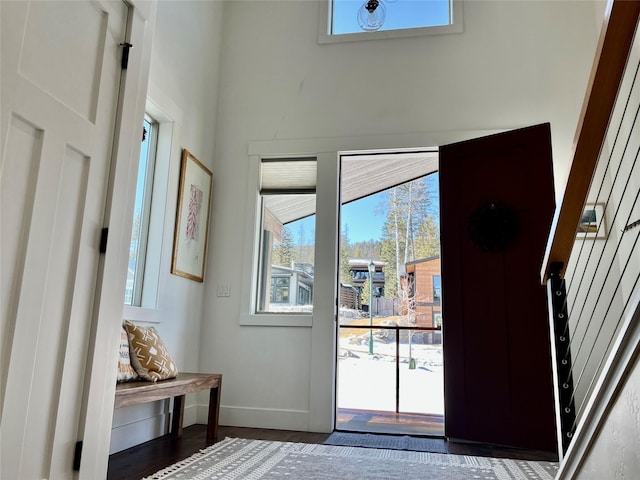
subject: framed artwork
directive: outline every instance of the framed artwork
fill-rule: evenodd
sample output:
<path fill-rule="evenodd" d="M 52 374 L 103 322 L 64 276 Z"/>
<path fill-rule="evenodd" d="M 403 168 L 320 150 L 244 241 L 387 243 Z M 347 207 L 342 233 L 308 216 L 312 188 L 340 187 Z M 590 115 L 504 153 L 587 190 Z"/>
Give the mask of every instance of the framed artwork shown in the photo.
<path fill-rule="evenodd" d="M 607 232 L 607 228 L 605 214 L 605 207 L 604 203 L 586 203 L 585 207 L 578 226 L 577 234 L 578 238 L 597 239 L 602 239 L 606 238 Z"/>
<path fill-rule="evenodd" d="M 193 155 L 188 150 L 184 149 L 182 154 L 180 180 L 178 196 L 172 260 L 171 267 L 171 273 L 200 282 L 204 281 L 204 273 L 208 235 L 209 213 L 213 174 Z"/>

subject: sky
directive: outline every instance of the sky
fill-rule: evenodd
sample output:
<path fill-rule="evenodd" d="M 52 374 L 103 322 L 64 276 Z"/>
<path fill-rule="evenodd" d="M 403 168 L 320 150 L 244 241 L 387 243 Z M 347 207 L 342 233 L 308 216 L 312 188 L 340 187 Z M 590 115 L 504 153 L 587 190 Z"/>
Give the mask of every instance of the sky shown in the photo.
<path fill-rule="evenodd" d="M 344 229 L 344 225 L 348 225 L 348 231 L 349 243 L 353 243 L 371 240 L 380 240 L 382 229 L 386 219 L 386 196 L 384 191 L 380 193 L 358 200 L 342 206 L 341 217 L 341 233 Z M 434 174 L 427 177 L 427 182 L 429 186 L 429 190 L 438 196 L 438 175 Z M 435 211 L 436 216 L 439 216 L 439 212 Z"/>
<path fill-rule="evenodd" d="M 448 25 L 450 21 L 449 16 L 450 8 L 448 0 L 380 0 L 386 10 L 386 19 L 380 31 L 397 29 L 423 27 L 441 25 Z M 333 0 L 333 34 L 339 34 L 361 32 L 357 19 L 357 11 L 367 0 Z"/>
<path fill-rule="evenodd" d="M 347 224 L 348 230 L 349 243 L 353 243 L 371 240 L 379 240 L 386 217 L 381 207 L 385 205 L 385 194 L 383 192 L 355 201 L 343 206 L 341 212 L 341 234 Z"/>
<path fill-rule="evenodd" d="M 372 240 L 380 240 L 382 229 L 386 219 L 386 199 L 385 192 L 381 192 L 358 200 L 342 206 L 340 217 L 340 232 L 342 233 L 346 224 L 348 228 L 349 243 L 354 243 Z M 301 223 L 304 229 L 306 241 L 314 239 L 311 233 L 315 231 L 315 216 L 290 223 L 288 227 L 297 243 Z M 437 197 L 438 193 L 438 175 L 434 174 L 427 177 L 430 191 Z M 439 216 L 439 211 L 434 211 L 435 216 Z"/>

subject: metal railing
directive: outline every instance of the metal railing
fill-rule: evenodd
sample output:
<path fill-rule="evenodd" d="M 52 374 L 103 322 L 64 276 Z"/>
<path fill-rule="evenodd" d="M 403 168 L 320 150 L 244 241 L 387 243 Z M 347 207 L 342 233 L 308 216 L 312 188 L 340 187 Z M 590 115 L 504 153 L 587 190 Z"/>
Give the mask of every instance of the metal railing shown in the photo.
<path fill-rule="evenodd" d="M 412 332 L 427 332 L 442 333 L 441 327 L 426 327 L 410 326 L 388 325 L 344 325 L 340 324 L 339 329 L 351 329 L 368 330 L 372 336 L 374 331 L 393 331 L 395 334 L 395 385 L 395 413 L 400 413 L 400 395 L 401 383 L 400 366 L 402 357 L 400 353 L 401 337 L 400 332 L 407 332 L 409 340 L 412 338 Z M 438 344 L 443 343 L 441 338 Z M 403 412 L 406 413 L 415 413 L 413 412 Z M 411 362 L 411 357 L 408 361 Z"/>
<path fill-rule="evenodd" d="M 629 322 L 637 308 L 640 289 L 640 62 L 640 38 L 634 37 L 640 12 L 640 2 L 614 1 L 603 32 L 586 102 L 579 126 L 574 157 L 564 197 L 555 219 L 542 275 L 548 286 L 550 312 L 553 333 L 556 397 L 560 443 L 563 453 L 567 451 L 578 428 L 588 418 L 588 409 L 617 353 L 619 340 L 629 328 Z"/>

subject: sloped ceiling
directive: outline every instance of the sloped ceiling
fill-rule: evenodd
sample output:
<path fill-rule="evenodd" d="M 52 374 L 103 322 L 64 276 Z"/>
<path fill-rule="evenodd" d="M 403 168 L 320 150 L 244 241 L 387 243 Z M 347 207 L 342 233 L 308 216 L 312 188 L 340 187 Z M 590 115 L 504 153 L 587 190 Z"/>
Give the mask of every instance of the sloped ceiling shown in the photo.
<path fill-rule="evenodd" d="M 342 155 L 341 160 L 341 204 L 346 204 L 437 171 L 438 167 L 438 154 L 435 149 L 432 151 L 393 153 L 358 154 Z M 266 197 L 266 206 L 285 225 L 299 219 L 315 214 L 315 195 L 277 195 Z M 311 175 L 315 177 L 315 170 Z"/>

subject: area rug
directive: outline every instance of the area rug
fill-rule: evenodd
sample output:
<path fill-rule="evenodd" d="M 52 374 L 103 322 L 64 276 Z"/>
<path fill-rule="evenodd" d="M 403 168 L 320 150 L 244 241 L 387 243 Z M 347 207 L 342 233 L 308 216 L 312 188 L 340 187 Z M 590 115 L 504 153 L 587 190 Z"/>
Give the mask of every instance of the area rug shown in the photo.
<path fill-rule="evenodd" d="M 446 445 L 444 439 L 437 439 L 404 435 L 385 435 L 365 433 L 333 432 L 323 444 L 328 445 L 351 446 L 361 447 L 401 450 L 406 450 L 422 452 L 447 453 Z"/>
<path fill-rule="evenodd" d="M 180 462 L 158 472 L 145 480 L 176 479 L 201 480 L 217 479 L 230 480 L 280 480 L 284 479 L 301 480 L 413 480 L 423 479 L 446 480 L 553 480 L 558 467 L 556 463 L 514 460 L 420 452 L 326 445 L 228 438 Z"/>

